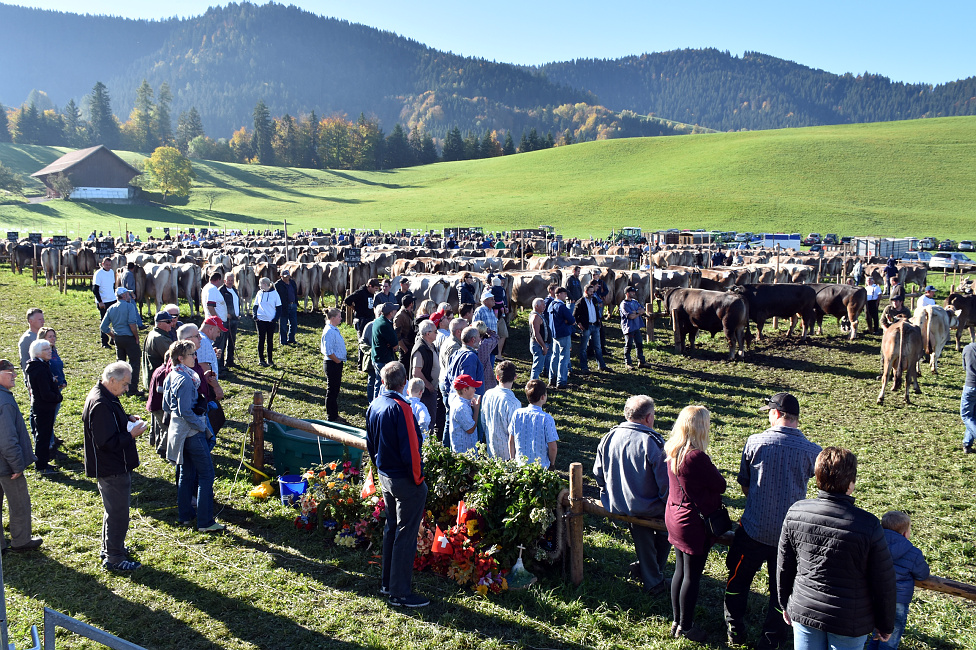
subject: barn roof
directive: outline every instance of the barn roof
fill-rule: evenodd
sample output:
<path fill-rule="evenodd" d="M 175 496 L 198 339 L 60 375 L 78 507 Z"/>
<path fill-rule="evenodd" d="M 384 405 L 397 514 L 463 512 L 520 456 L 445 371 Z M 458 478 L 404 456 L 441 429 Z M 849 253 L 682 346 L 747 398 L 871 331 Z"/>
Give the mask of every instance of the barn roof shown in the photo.
<path fill-rule="evenodd" d="M 127 163 L 116 154 L 103 145 L 82 149 L 66 154 L 49 165 L 30 175 L 38 178 L 61 172 L 66 172 L 87 159 L 100 150 L 104 149 L 109 154 L 115 158 L 123 165 L 131 169 L 134 174 L 141 174 L 139 171 Z"/>

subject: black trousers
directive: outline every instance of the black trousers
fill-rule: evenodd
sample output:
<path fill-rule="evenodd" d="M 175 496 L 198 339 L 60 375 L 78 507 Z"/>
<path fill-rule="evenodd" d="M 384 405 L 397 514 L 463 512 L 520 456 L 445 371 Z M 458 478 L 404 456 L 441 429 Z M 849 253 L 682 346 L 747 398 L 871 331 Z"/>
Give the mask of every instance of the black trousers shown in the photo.
<path fill-rule="evenodd" d="M 215 345 L 221 348 L 221 352 L 219 359 L 221 368 L 228 364 L 233 364 L 239 323 L 239 321 L 229 321 L 224 325 L 228 328 L 228 332 L 222 333 Z"/>
<path fill-rule="evenodd" d="M 116 334 L 115 341 L 117 356 L 118 361 L 127 361 L 132 369 L 131 382 L 128 391 L 128 395 L 134 395 L 138 393 L 139 389 L 140 366 L 141 362 L 141 352 L 137 336 L 123 336 Z"/>
<path fill-rule="evenodd" d="M 265 362 L 265 344 L 267 344 L 267 362 L 273 363 L 274 334 L 277 328 L 273 321 L 267 321 L 257 320 L 258 338 L 258 350 L 260 361 Z"/>
<path fill-rule="evenodd" d="M 866 307 L 865 312 L 868 332 L 873 333 L 877 332 L 880 328 L 879 319 L 879 300 L 868 300 L 866 303 Z"/>
<path fill-rule="evenodd" d="M 341 383 L 343 363 L 325 359 L 325 371 L 327 382 L 326 409 L 328 421 L 333 421 L 337 420 L 339 416 L 338 405 L 338 398 L 341 387 Z"/>
<path fill-rule="evenodd" d="M 48 468 L 51 457 L 50 445 L 54 431 L 55 415 L 55 410 L 54 406 L 46 404 L 36 406 L 32 405 L 30 412 L 30 423 L 34 433 L 35 448 L 34 452 L 37 459 L 35 467 L 39 470 Z"/>
<path fill-rule="evenodd" d="M 682 630 L 688 630 L 692 628 L 694 620 L 695 609 L 699 593 L 700 582 L 707 559 L 707 554 L 699 555 L 693 555 L 687 554 L 675 548 L 675 567 L 671 587 L 671 597 L 673 612 L 673 621 L 677 622 Z"/>
<path fill-rule="evenodd" d="M 778 594 L 776 584 L 777 550 L 775 546 L 764 545 L 748 536 L 740 524 L 735 531 L 734 538 L 727 555 L 726 562 L 729 574 L 724 603 L 725 620 L 731 634 L 744 636 L 746 632 L 745 618 L 749 593 L 754 578 L 759 569 L 765 564 L 767 570 L 769 601 L 758 647 L 763 649 L 778 648 L 791 636 L 778 605 Z"/>
<path fill-rule="evenodd" d="M 100 324 L 104 318 L 108 308 L 115 304 L 116 300 L 109 302 L 103 302 L 104 307 L 97 307 L 100 314 Z M 108 346 L 110 342 L 110 339 L 108 335 L 104 333 L 101 333 L 101 342 L 103 346 Z"/>

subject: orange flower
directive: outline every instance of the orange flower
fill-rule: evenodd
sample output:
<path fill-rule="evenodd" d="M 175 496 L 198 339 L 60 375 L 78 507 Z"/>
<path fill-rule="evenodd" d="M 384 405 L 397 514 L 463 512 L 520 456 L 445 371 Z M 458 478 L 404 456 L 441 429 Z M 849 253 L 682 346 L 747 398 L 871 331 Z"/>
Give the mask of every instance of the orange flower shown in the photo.
<path fill-rule="evenodd" d="M 334 471 L 335 470 L 337 466 L 337 462 L 333 461 L 328 467 L 329 467 L 329 469 Z"/>

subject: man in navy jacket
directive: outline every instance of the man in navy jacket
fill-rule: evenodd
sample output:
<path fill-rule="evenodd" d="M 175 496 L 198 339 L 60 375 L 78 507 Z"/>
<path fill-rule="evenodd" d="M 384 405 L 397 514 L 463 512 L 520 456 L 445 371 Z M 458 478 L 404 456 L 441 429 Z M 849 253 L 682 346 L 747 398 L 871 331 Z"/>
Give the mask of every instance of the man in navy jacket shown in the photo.
<path fill-rule="evenodd" d="M 402 393 L 406 380 L 406 370 L 401 363 L 394 361 L 385 365 L 380 371 L 384 387 L 377 398 L 371 403 L 366 414 L 367 450 L 378 472 L 387 514 L 382 553 L 382 571 L 381 594 L 390 596 L 390 606 L 416 608 L 428 605 L 429 599 L 413 592 L 411 588 L 413 565 L 416 553 L 417 535 L 424 511 L 428 489 L 424 477 L 420 450 L 422 438 L 409 403 Z"/>
<path fill-rule="evenodd" d="M 550 303 L 548 310 L 553 336 L 553 350 L 549 368 L 550 388 L 564 388 L 568 387 L 571 344 L 571 338 L 576 322 L 566 303 L 568 292 L 565 287 L 559 287 L 556 291 L 556 298 Z"/>

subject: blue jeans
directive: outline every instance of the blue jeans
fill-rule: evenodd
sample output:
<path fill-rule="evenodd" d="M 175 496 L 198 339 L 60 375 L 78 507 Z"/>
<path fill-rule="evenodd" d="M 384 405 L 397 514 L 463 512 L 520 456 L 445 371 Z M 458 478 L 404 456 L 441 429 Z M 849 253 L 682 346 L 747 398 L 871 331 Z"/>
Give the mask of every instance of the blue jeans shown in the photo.
<path fill-rule="evenodd" d="M 549 383 L 560 386 L 568 385 L 571 345 L 571 335 L 559 338 L 554 338 L 549 366 Z"/>
<path fill-rule="evenodd" d="M 829 633 L 793 622 L 792 627 L 794 638 L 794 650 L 862 650 L 868 635 L 853 637 L 838 635 Z"/>
<path fill-rule="evenodd" d="M 551 341 L 544 354 L 541 347 L 533 338 L 530 342 L 530 349 L 532 356 L 532 363 L 530 379 L 539 379 L 541 375 L 545 372 L 550 362 L 552 350 Z"/>
<path fill-rule="evenodd" d="M 367 379 L 366 392 L 367 402 L 369 403 L 373 400 L 377 383 L 379 383 L 379 379 L 376 375 L 374 368 L 371 365 L 367 371 Z"/>
<path fill-rule="evenodd" d="M 964 445 L 969 446 L 973 444 L 976 439 L 976 387 L 972 387 L 964 386 L 962 392 L 960 412 L 961 417 L 965 426 L 965 432 L 963 440 Z"/>
<path fill-rule="evenodd" d="M 204 432 L 185 438 L 183 450 L 183 463 L 177 479 L 178 499 L 178 519 L 184 522 L 196 519 L 198 528 L 204 528 L 214 524 L 214 496 L 213 489 L 215 473 L 209 446 Z M 195 515 L 190 501 L 194 494 L 194 485 L 196 489 L 197 506 Z"/>
<path fill-rule="evenodd" d="M 888 641 L 882 642 L 877 639 L 873 639 L 869 640 L 865 650 L 897 650 L 906 627 L 909 605 L 908 603 L 896 603 L 895 618 L 895 622 L 894 629 Z"/>
<path fill-rule="evenodd" d="M 297 304 L 292 304 L 282 307 L 283 312 L 282 317 L 279 322 L 279 336 L 280 344 L 283 345 L 296 342 L 297 326 Z"/>
<path fill-rule="evenodd" d="M 593 324 L 581 332 L 579 348 L 579 354 L 580 366 L 583 371 L 588 371 L 588 358 L 587 349 L 590 342 L 592 341 L 595 355 L 598 365 L 602 369 L 606 367 L 603 358 L 600 337 L 600 326 L 597 324 Z"/>

